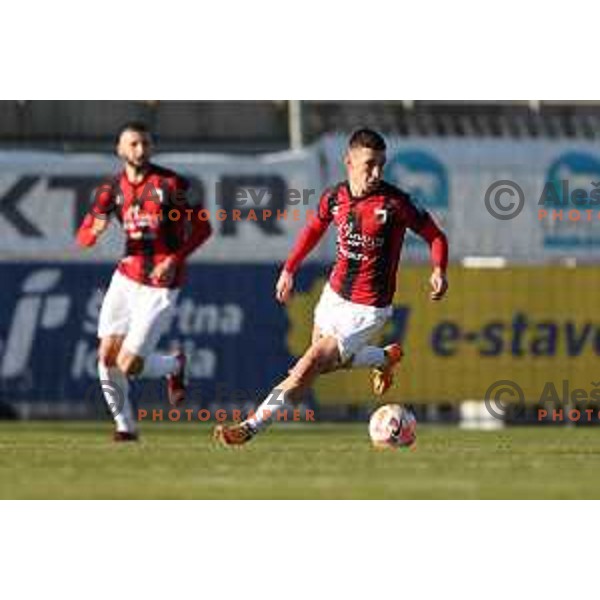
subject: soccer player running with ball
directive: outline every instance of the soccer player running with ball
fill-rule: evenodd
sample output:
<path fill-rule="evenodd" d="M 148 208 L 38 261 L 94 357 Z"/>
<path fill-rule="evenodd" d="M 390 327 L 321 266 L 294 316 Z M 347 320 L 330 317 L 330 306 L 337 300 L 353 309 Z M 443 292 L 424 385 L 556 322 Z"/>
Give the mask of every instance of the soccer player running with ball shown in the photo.
<path fill-rule="evenodd" d="M 186 357 L 181 351 L 169 356 L 153 352 L 159 339 L 173 314 L 184 276 L 185 259 L 211 235 L 210 222 L 197 218 L 202 206 L 190 207 L 187 201 L 188 182 L 173 171 L 158 166 L 150 162 L 152 147 L 150 133 L 142 123 L 131 122 L 122 127 L 118 134 L 116 151 L 123 164 L 123 169 L 113 180 L 97 189 L 92 207 L 77 232 L 77 242 L 84 247 L 92 247 L 108 227 L 110 217 L 115 216 L 122 226 L 126 236 L 125 252 L 114 273 L 101 307 L 98 328 L 99 345 L 98 358 L 98 372 L 105 400 L 111 409 L 115 423 L 114 441 L 134 441 L 138 439 L 137 423 L 128 394 L 128 378 L 139 376 L 154 378 L 166 377 L 170 404 L 177 406 L 184 402 Z"/>
<path fill-rule="evenodd" d="M 392 385 L 394 369 L 404 355 L 399 342 L 382 348 L 369 345 L 370 339 L 381 329 L 392 314 L 392 301 L 396 286 L 396 276 L 406 230 L 411 229 L 429 244 L 434 271 L 430 279 L 432 301 L 440 300 L 448 290 L 446 271 L 448 259 L 448 246 L 446 237 L 428 213 L 415 204 L 406 192 L 382 180 L 386 156 L 386 145 L 381 135 L 369 129 L 360 129 L 351 136 L 345 158 L 347 180 L 329 189 L 321 196 L 317 214 L 302 231 L 276 283 L 276 299 L 283 304 L 290 299 L 294 286 L 294 274 L 304 259 L 322 238 L 331 223 L 337 227 L 337 253 L 335 263 L 314 313 L 314 326 L 311 345 L 290 371 L 249 418 L 241 423 L 229 426 L 220 424 L 215 430 L 215 437 L 225 445 L 240 445 L 250 440 L 268 424 L 274 412 L 285 402 L 298 402 L 319 375 L 345 368 L 372 367 L 373 390 L 376 395 L 383 395 Z"/>

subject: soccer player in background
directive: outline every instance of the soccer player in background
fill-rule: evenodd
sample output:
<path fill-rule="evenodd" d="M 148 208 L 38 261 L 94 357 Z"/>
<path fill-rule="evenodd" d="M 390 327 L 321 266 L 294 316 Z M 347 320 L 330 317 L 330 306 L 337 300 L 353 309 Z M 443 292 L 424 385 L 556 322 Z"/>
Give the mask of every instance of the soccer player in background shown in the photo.
<path fill-rule="evenodd" d="M 203 207 L 196 205 L 191 212 L 186 196 L 189 189 L 188 182 L 173 171 L 158 166 L 150 162 L 152 147 L 151 136 L 144 124 L 134 122 L 124 125 L 118 133 L 116 151 L 124 166 L 112 181 L 96 190 L 93 204 L 77 232 L 77 242 L 84 247 L 93 246 L 109 225 L 109 218 L 114 215 L 122 226 L 126 236 L 124 257 L 119 261 L 102 304 L 98 327 L 99 346 L 98 357 L 98 372 L 107 405 L 114 406 L 114 395 L 121 393 L 122 408 L 113 415 L 115 423 L 114 441 L 134 441 L 138 439 L 137 423 L 128 394 L 128 378 L 139 376 L 154 378 L 166 377 L 170 404 L 177 406 L 184 402 L 186 357 L 181 351 L 173 355 L 164 355 L 153 352 L 175 308 L 175 304 L 183 281 L 186 258 L 208 239 L 211 233 L 209 221 L 198 219 L 198 212 Z M 169 212 L 178 209 L 180 216 L 177 220 L 169 218 Z"/>
<path fill-rule="evenodd" d="M 247 442 L 268 424 L 275 411 L 285 402 L 298 402 L 317 376 L 343 368 L 372 367 L 373 391 L 378 395 L 384 394 L 393 383 L 393 371 L 403 354 L 400 344 L 394 343 L 384 348 L 369 345 L 369 340 L 381 329 L 392 314 L 392 300 L 395 292 L 397 271 L 406 229 L 410 228 L 429 244 L 433 268 L 430 280 L 432 300 L 440 300 L 447 291 L 446 271 L 448 259 L 448 246 L 446 237 L 428 213 L 413 202 L 410 196 L 382 179 L 386 156 L 386 145 L 382 136 L 370 129 L 361 129 L 351 136 L 345 158 L 347 180 L 325 191 L 320 200 L 317 214 L 302 231 L 282 270 L 276 285 L 276 299 L 283 304 L 290 299 L 294 286 L 294 275 L 304 259 L 322 238 L 331 223 L 337 227 L 337 253 L 335 262 L 314 314 L 314 326 L 311 345 L 290 371 L 248 419 L 239 424 L 216 426 L 215 437 L 225 445 L 238 445 Z"/>

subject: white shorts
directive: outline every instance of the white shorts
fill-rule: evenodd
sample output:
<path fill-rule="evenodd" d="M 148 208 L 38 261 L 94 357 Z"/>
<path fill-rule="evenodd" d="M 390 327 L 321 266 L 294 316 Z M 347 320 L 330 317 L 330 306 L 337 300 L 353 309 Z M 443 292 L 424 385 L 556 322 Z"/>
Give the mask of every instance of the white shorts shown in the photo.
<path fill-rule="evenodd" d="M 155 348 L 161 335 L 165 332 L 175 311 L 175 305 L 180 289 L 159 288 L 141 284 L 122 274 L 117 270 L 112 277 L 111 282 L 103 301 L 98 322 L 98 337 L 103 338 L 109 336 L 125 336 L 123 346 L 129 353 L 143 357 L 148 356 Z"/>
<path fill-rule="evenodd" d="M 326 283 L 314 313 L 314 323 L 324 335 L 331 335 L 337 339 L 342 363 L 350 359 L 362 348 L 367 345 L 371 338 L 382 328 L 393 313 L 393 306 L 377 307 L 353 303 L 341 297 Z"/>

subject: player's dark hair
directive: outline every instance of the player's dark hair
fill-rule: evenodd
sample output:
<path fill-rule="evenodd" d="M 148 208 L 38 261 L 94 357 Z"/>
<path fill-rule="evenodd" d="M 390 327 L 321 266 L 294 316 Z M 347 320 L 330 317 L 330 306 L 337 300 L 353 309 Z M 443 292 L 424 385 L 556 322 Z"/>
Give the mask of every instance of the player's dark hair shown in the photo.
<path fill-rule="evenodd" d="M 356 148 L 367 148 L 379 151 L 386 151 L 386 144 L 384 138 L 377 132 L 371 129 L 363 128 L 355 131 L 351 136 L 348 143 L 348 147 L 351 149 Z"/>
<path fill-rule="evenodd" d="M 150 135 L 151 133 L 149 128 L 144 122 L 140 121 L 130 121 L 123 124 L 119 129 L 116 135 L 115 143 L 118 144 L 122 135 L 126 131 L 132 131 L 138 133 Z"/>

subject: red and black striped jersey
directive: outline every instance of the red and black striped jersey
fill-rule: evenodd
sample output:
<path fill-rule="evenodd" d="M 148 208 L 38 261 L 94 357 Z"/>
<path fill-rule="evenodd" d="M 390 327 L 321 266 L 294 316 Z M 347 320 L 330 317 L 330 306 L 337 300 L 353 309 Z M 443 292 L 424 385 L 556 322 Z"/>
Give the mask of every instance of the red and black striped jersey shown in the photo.
<path fill-rule="evenodd" d="M 156 287 L 178 287 L 183 283 L 185 265 L 183 260 L 210 236 L 211 230 L 209 222 L 198 217 L 203 206 L 195 204 L 192 208 L 188 200 L 189 185 L 187 180 L 170 170 L 151 164 L 140 183 L 131 183 L 123 170 L 113 180 L 97 189 L 94 204 L 91 210 L 94 217 L 115 215 L 122 225 L 126 238 L 124 256 L 118 264 L 119 271 L 137 282 Z M 161 283 L 150 277 L 154 267 L 169 256 L 174 256 L 177 261 L 175 276 L 170 282 Z"/>
<path fill-rule="evenodd" d="M 435 261 L 445 268 L 447 260 L 447 247 L 444 234 L 438 229 L 428 212 L 419 207 L 408 194 L 392 185 L 382 181 L 374 191 L 362 197 L 353 197 L 347 182 L 342 182 L 324 193 L 321 197 L 316 217 L 304 229 L 286 264 L 286 269 L 293 273 L 307 254 L 313 248 L 333 221 L 337 229 L 337 242 L 336 259 L 329 277 L 329 283 L 332 289 L 342 297 L 354 303 L 383 307 L 390 305 L 396 288 L 396 278 L 402 248 L 407 228 L 411 229 L 431 243 L 439 238 L 442 247 L 432 252 Z"/>

